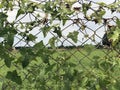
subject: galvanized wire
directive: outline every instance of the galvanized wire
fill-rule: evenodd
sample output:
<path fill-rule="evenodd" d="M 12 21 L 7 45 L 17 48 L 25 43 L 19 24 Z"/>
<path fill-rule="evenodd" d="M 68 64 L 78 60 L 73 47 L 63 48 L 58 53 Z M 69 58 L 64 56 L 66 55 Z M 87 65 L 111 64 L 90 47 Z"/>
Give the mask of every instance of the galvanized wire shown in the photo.
<path fill-rule="evenodd" d="M 49 32 L 49 33 L 51 37 L 55 37 L 59 38 L 58 39 L 58 42 L 56 42 L 56 52 L 58 55 L 62 53 L 61 52 L 60 50 L 66 51 L 68 53 L 68 57 L 71 56 L 76 63 L 78 60 L 78 64 L 76 65 L 80 66 L 79 65 L 87 71 L 88 71 L 88 74 L 92 72 L 92 66 L 90 71 L 88 68 L 81 62 L 85 60 L 83 59 L 87 59 L 91 62 L 93 62 L 93 60 L 90 56 L 90 53 L 85 54 L 87 53 L 82 52 L 82 48 L 78 48 L 79 45 L 81 47 L 87 44 L 97 45 L 99 42 L 101 46 L 102 44 L 101 45 L 102 39 L 102 37 L 106 31 L 106 28 L 104 27 L 108 26 L 104 23 L 99 25 L 94 24 L 93 26 L 89 26 L 86 24 L 92 23 L 94 22 L 92 22 L 82 18 L 72 18 L 67 19 L 67 24 L 65 26 L 61 26 L 61 31 L 63 35 L 60 39 L 52 30 L 50 31 Z M 44 41 L 44 39 L 45 38 L 41 38 L 41 40 L 29 41 L 31 42 L 26 41 L 26 37 L 17 35 L 16 34 L 15 38 L 18 41 L 14 41 L 14 43 L 13 47 L 18 48 L 28 47 L 32 47 L 37 43 L 35 42 L 39 42 L 43 39 L 43 42 L 48 42 L 44 44 L 46 45 L 44 46 L 49 47 L 49 45 L 48 41 Z M 37 37 L 37 39 L 40 39 L 42 32 L 41 28 L 45 26 L 46 25 L 51 25 L 50 23 L 51 19 L 47 19 L 47 22 L 44 22 L 44 19 L 40 19 L 36 16 L 33 14 L 29 14 L 29 20 L 31 22 L 35 20 L 32 20 L 31 16 L 38 19 L 37 20 L 36 22 L 39 22 L 30 30 L 28 31 L 35 31 L 33 30 L 37 27 L 39 27 L 39 30 L 34 30 L 38 32 L 32 33 L 30 33 Z M 69 34 L 63 32 L 71 32 L 70 29 L 73 29 L 79 32 L 80 35 L 82 35 L 82 37 L 78 38 L 77 44 L 72 41 L 73 40 L 68 39 L 66 34 Z M 27 17 L 28 17 L 27 14 L 26 14 L 21 17 L 21 18 L 14 22 L 16 26 L 17 25 L 21 25 L 19 24 L 22 23 L 25 25 L 30 22 L 23 21 L 21 21 Z M 31 73 L 34 77 L 34 73 L 32 71 L 28 70 L 28 72 L 23 72 L 24 76 L 23 82 L 24 81 L 29 78 L 29 76 Z M 106 50 L 103 50 L 104 56 L 104 57 L 108 56 L 111 57 L 111 53 L 109 49 L 107 50 L 110 52 L 106 52 Z M 74 46 L 74 51 L 68 50 L 65 48 L 70 46 Z M 11 53 L 11 50 L 4 49 L 11 55 L 11 56 L 16 57 L 15 54 Z M 81 29 L 82 25 L 79 23 L 83 22 L 86 26 L 85 30 L 83 30 Z M 105 18 L 108 20 L 109 19 L 108 23 L 112 21 L 114 22 L 113 17 L 109 18 Z M 45 2 L 47 0 L 35 0 L 41 3 Z M 0 69 L 3 70 L 1 69 L 5 67 L 5 64 L 1 65 L 0 64 Z M 57 63 L 56 58 L 51 56 L 51 60 L 52 58 Z M 97 50 L 97 47 L 90 51 L 93 52 Z M 78 2 L 82 4 L 83 0 L 78 0 Z M 21 33 L 22 32 L 21 29 L 17 28 L 19 29 L 17 31 Z M 78 52 L 80 56 L 81 54 L 81 58 L 80 59 L 77 55 Z M 12 86 L 10 85 L 10 88 L 15 88 L 15 86 Z M 102 34 L 100 35 L 96 32 L 101 32 Z M 76 17 L 77 17 L 77 15 L 81 13 L 79 13 L 73 17 Z M 85 35 L 87 34 L 89 35 L 86 38 Z M 49 77 L 45 80 L 45 81 L 49 80 Z M 92 1 L 90 1 L 95 4 L 97 3 Z M 4 76 L 0 75 L 0 79 L 1 78 Z M 57 19 L 53 21 L 60 21 Z M 100 39 L 98 40 L 96 40 L 96 37 Z M 22 43 L 21 42 L 25 44 L 23 45 L 19 44 Z M 36 67 L 42 67 L 42 65 L 38 66 Z M 9 81 L 7 85 L 9 85 L 10 83 Z M 58 48 L 61 46 L 62 46 L 62 48 Z M 58 45 L 58 43 L 61 43 L 61 44 Z M 94 27 L 95 25 L 95 28 L 91 28 Z M 50 38 L 46 39 L 49 40 Z M 103 29 L 105 30 L 100 30 Z M 91 34 L 88 33 L 93 33 Z M 31 44 L 32 42 L 32 46 Z M 33 67 L 32 65 L 31 67 Z M 64 18 L 63 19 L 64 21 Z M 66 44 L 67 43 L 69 44 Z M 99 45 L 98 46 L 99 48 Z M 16 66 L 17 68 L 17 65 Z M 59 68 L 58 69 L 59 71 Z M 96 82 L 97 84 L 97 81 Z"/>

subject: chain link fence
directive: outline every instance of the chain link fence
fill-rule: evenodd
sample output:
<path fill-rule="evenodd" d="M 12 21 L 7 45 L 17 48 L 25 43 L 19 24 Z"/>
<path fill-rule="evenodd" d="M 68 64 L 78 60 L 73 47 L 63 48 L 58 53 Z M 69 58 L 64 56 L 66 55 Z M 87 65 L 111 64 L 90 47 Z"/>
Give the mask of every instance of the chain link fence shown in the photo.
<path fill-rule="evenodd" d="M 79 13 L 79 9 L 81 9 L 83 3 L 87 3 L 87 4 L 91 3 L 93 11 L 89 10 L 88 12 L 88 16 L 94 11 L 97 11 L 100 7 L 96 2 L 90 1 L 86 1 L 78 0 L 77 5 L 75 4 L 72 8 L 75 12 L 67 18 L 63 18 L 63 20 L 56 19 L 52 20 L 49 14 L 45 14 L 42 10 L 38 9 L 32 13 L 28 13 L 20 16 L 18 18 L 14 23 L 14 27 L 16 27 L 17 33 L 14 37 L 14 41 L 12 47 L 13 48 L 7 48 L 1 49 L 1 52 L 8 52 L 1 55 L 5 58 L 10 57 L 11 59 L 10 62 L 1 59 L 0 62 L 0 72 L 1 70 L 0 78 L 0 82 L 2 82 L 1 87 L 2 85 L 2 90 L 29 90 L 27 89 L 36 90 L 59 90 L 74 90 L 93 90 L 94 87 L 99 90 L 98 82 L 102 85 L 100 79 L 102 77 L 104 84 L 102 90 L 108 90 L 110 86 L 104 86 L 107 83 L 111 83 L 111 81 L 107 81 L 107 78 L 111 78 L 115 81 L 112 82 L 119 82 L 120 78 L 120 69 L 119 64 L 117 70 L 111 70 L 118 66 L 117 65 L 118 60 L 120 60 L 119 56 L 120 52 L 120 48 L 114 50 L 111 46 L 110 41 L 106 40 L 107 36 L 103 37 L 108 30 L 110 26 L 116 25 L 116 18 L 120 13 L 114 13 L 109 17 L 110 12 L 109 11 L 103 16 L 100 25 L 98 20 L 91 20 L 87 19 L 81 11 Z M 17 70 L 18 68 L 18 72 L 22 79 L 23 85 L 18 85 L 5 77 L 5 76 L 9 70 Z M 24 59 L 31 60 L 29 64 L 25 62 L 29 66 L 24 69 L 18 64 Z M 37 52 L 38 48 L 35 48 L 36 44 L 38 45 L 40 50 L 42 50 L 38 52 L 42 55 L 36 56 L 32 56 L 34 55 L 32 51 Z M 44 4 L 46 1 L 37 0 L 38 4 Z M 5 44 L 4 38 L 0 37 L 2 45 Z M 6 62 L 8 66 L 11 61 L 11 68 L 6 67 Z M 21 53 L 26 55 L 22 58 Z M 107 77 L 108 73 L 113 74 Z M 104 41 L 108 44 L 103 45 Z M 83 88 L 88 85 L 87 89 Z M 16 60 L 12 61 L 13 57 Z M 64 20 L 66 22 L 63 26 Z M 13 81 L 15 77 L 13 75 Z M 18 10 L 16 8 L 15 12 Z M 23 64 L 22 64 L 24 66 L 28 66 Z M 33 87 L 36 88 L 37 89 L 33 89 Z M 59 29 L 61 32 L 60 34 Z M 50 61 L 44 61 L 49 60 Z M 114 58 L 114 64 L 113 60 Z M 77 37 L 77 42 L 76 40 Z M 114 89 L 117 90 L 119 89 Z"/>

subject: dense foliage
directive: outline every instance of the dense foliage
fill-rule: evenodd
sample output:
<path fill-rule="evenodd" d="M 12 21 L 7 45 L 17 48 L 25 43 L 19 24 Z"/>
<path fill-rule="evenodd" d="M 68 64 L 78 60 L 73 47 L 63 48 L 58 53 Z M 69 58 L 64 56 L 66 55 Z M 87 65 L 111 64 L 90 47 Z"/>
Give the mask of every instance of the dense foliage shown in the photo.
<path fill-rule="evenodd" d="M 35 2 L 28 0 L 2 0 L 0 3 L 0 37 L 3 39 L 0 43 L 0 58 L 1 64 L 5 64 L 5 68 L 1 69 L 0 78 L 0 85 L 2 90 L 15 90 L 13 89 L 20 90 L 40 90 L 38 89 L 45 90 L 119 90 L 120 86 L 120 60 L 119 56 L 120 52 L 120 21 L 119 17 L 103 18 L 106 13 L 106 9 L 111 11 L 112 13 L 116 12 L 120 13 L 119 7 L 120 1 L 107 5 L 102 2 L 96 3 L 91 1 L 83 0 L 50 0 L 45 2 L 39 1 L 41 2 Z M 112 49 L 103 51 L 111 54 L 107 55 L 103 55 L 99 56 L 100 51 L 97 51 L 98 55 L 91 56 L 92 61 L 87 58 L 83 66 L 80 64 L 82 60 L 76 61 L 73 57 L 66 52 L 68 50 L 58 51 L 55 43 L 58 39 L 62 37 L 62 33 L 60 25 L 64 26 L 66 24 L 67 20 L 71 19 L 73 15 L 78 13 L 82 13 L 85 20 L 94 22 L 98 24 L 104 23 L 110 30 L 107 31 L 108 40 L 111 41 Z M 50 49 L 44 44 L 42 40 L 31 47 L 29 47 L 29 42 L 35 42 L 37 37 L 30 33 L 35 27 L 40 27 L 41 30 L 45 38 L 47 36 L 49 31 L 53 31 L 54 34 L 56 34 L 56 37 L 51 37 L 48 44 L 52 48 Z M 14 38 L 16 35 L 21 36 L 24 40 L 28 46 L 25 45 L 26 48 L 21 48 L 18 50 L 12 50 L 13 47 L 15 47 L 14 42 Z M 86 50 L 81 50 L 81 54 L 87 53 L 84 55 L 93 55 L 90 53 L 96 49 L 91 45 L 85 45 L 84 48 Z M 77 43 L 78 36 L 79 32 L 73 31 L 68 34 L 66 38 L 70 38 L 73 42 Z M 82 19 L 77 17 L 77 18 L 73 19 L 73 24 L 81 24 L 81 29 L 84 31 L 87 26 L 82 21 Z M 16 9 L 17 13 L 13 22 L 8 21 L 8 12 L 13 10 Z M 32 19 L 26 22 L 21 21 L 26 15 L 30 15 L 34 16 L 34 20 Z M 72 7 L 72 5 L 77 2 L 80 3 L 81 7 Z M 96 9 L 92 8 L 92 3 L 97 4 L 99 8 Z M 109 20 L 113 20 L 115 23 L 115 25 L 110 26 Z M 46 13 L 43 18 L 40 14 L 40 12 Z M 60 21 L 58 24 L 54 23 L 54 19 Z M 92 14 L 88 15 L 88 10 L 92 10 Z M 71 49 L 72 52 L 75 52 L 75 49 Z M 89 37 L 85 34 L 85 38 Z"/>

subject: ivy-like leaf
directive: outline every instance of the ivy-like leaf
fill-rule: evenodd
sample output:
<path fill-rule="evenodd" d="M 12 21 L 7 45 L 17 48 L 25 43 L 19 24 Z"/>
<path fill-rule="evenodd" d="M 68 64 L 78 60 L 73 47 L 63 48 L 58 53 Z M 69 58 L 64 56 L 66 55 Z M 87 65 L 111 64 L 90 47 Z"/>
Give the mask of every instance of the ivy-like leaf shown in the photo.
<path fill-rule="evenodd" d="M 33 13 L 35 10 L 36 4 L 32 2 L 27 5 L 28 7 L 27 12 L 29 13 Z"/>
<path fill-rule="evenodd" d="M 31 58 L 27 55 L 25 55 L 22 61 L 22 67 L 24 68 L 28 66 L 30 62 L 29 58 L 30 59 Z"/>
<path fill-rule="evenodd" d="M 86 6 L 85 2 L 84 4 L 83 2 L 82 7 L 83 7 L 82 10 L 85 16 L 86 16 L 87 11 Z"/>
<path fill-rule="evenodd" d="M 63 26 L 64 26 L 67 20 L 68 19 L 63 19 L 62 22 Z"/>
<path fill-rule="evenodd" d="M 52 37 L 49 41 L 50 46 L 54 48 L 55 46 L 56 37 Z"/>
<path fill-rule="evenodd" d="M 33 48 L 35 48 L 37 50 L 45 48 L 44 47 L 43 41 L 39 41 L 41 42 L 35 44 Z"/>
<path fill-rule="evenodd" d="M 41 57 L 44 63 L 50 64 L 49 63 L 49 55 L 47 54 L 43 54 Z"/>
<path fill-rule="evenodd" d="M 88 44 L 84 45 L 85 51 L 88 53 L 86 54 L 90 54 L 92 52 L 93 48 L 93 46 Z"/>
<path fill-rule="evenodd" d="M 116 23 L 118 27 L 119 29 L 120 27 L 120 20 L 118 19 L 116 19 Z"/>
<path fill-rule="evenodd" d="M 42 28 L 41 28 L 44 36 L 45 38 L 47 34 L 51 29 L 51 27 L 50 26 L 46 26 Z"/>
<path fill-rule="evenodd" d="M 10 33 L 7 38 L 6 41 L 7 39 L 7 44 L 11 46 L 11 48 L 14 42 L 14 34 L 12 33 Z"/>
<path fill-rule="evenodd" d="M 81 84 L 82 87 L 86 86 L 86 85 L 88 82 L 88 78 L 86 77 L 84 77 Z"/>
<path fill-rule="evenodd" d="M 100 17 L 102 17 L 106 12 L 107 11 L 103 10 L 99 12 Z"/>
<path fill-rule="evenodd" d="M 67 37 L 72 39 L 75 43 L 77 43 L 78 37 L 79 32 L 77 31 L 73 31 L 75 32 L 70 32 L 67 36 Z"/>
<path fill-rule="evenodd" d="M 72 3 L 72 4 L 78 1 L 76 0 L 63 0 L 68 3 Z"/>
<path fill-rule="evenodd" d="M 119 42 L 119 38 L 120 30 L 117 26 L 116 29 L 111 31 L 112 32 L 108 33 L 108 37 L 110 41 L 111 39 L 112 43 L 112 46 L 114 46 Z"/>
<path fill-rule="evenodd" d="M 17 20 L 18 16 L 20 16 L 21 14 L 25 14 L 25 11 L 21 8 L 20 8 L 17 13 L 16 18 Z"/>
<path fill-rule="evenodd" d="M 93 55 L 93 59 L 97 60 L 101 57 L 100 56 L 96 56 L 98 55 L 94 56 Z"/>
<path fill-rule="evenodd" d="M 82 6 L 82 10 L 85 16 L 86 16 L 86 14 L 89 9 L 91 5 L 91 2 L 87 3 L 89 4 L 83 3 Z"/>
<path fill-rule="evenodd" d="M 84 25 L 83 24 L 80 28 L 82 29 L 80 30 L 85 30 L 86 26 Z"/>
<path fill-rule="evenodd" d="M 46 68 L 45 73 L 51 72 L 53 68 L 54 68 L 56 64 L 53 64 L 45 68 L 45 70 Z"/>
<path fill-rule="evenodd" d="M 11 61 L 14 59 L 11 57 L 10 56 L 10 55 L 4 51 L 3 47 L 0 45 L 0 58 L 4 60 L 5 65 L 6 65 L 9 69 L 11 65 Z"/>
<path fill-rule="evenodd" d="M 22 84 L 22 81 L 20 76 L 18 76 L 18 74 L 16 70 L 12 71 L 8 71 L 6 77 L 6 78 L 11 80 L 11 81 L 15 82 L 20 85 Z"/>
<path fill-rule="evenodd" d="M 54 28 L 54 33 L 56 33 L 60 39 L 61 36 L 62 38 L 62 34 L 59 26 L 55 27 Z"/>
<path fill-rule="evenodd" d="M 84 37 L 87 38 L 89 37 L 89 34 L 84 34 Z"/>
<path fill-rule="evenodd" d="M 38 38 L 34 35 L 30 34 L 27 36 L 27 41 L 35 41 L 36 38 Z"/>
<path fill-rule="evenodd" d="M 11 64 L 12 58 L 5 56 L 5 57 L 4 61 L 6 66 L 10 68 Z"/>
<path fill-rule="evenodd" d="M 96 4 L 100 4 L 99 5 L 104 7 L 105 6 L 107 5 L 103 2 L 99 2 Z"/>
<path fill-rule="evenodd" d="M 96 90 L 101 90 L 100 87 L 100 85 L 98 84 L 95 85 Z"/>
<path fill-rule="evenodd" d="M 8 15 L 2 12 L 0 12 L 0 20 L 6 21 L 5 20 L 7 19 Z"/>

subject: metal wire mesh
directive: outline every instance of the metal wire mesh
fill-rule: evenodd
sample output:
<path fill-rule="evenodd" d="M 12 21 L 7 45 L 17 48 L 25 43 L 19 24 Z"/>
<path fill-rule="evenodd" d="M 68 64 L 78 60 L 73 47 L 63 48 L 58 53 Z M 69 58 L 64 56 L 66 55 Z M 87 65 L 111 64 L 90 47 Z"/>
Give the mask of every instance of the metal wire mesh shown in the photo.
<path fill-rule="evenodd" d="M 58 60 L 57 62 L 57 59 L 58 57 L 63 55 L 64 57 L 67 56 L 66 58 L 71 58 L 77 66 L 78 66 L 84 70 L 84 72 L 91 73 L 93 73 L 94 66 L 93 68 L 91 64 L 89 67 L 90 62 L 95 62 L 93 58 L 93 57 L 97 55 L 98 56 L 107 57 L 105 56 L 112 57 L 110 56 L 114 53 L 120 54 L 119 53 L 113 50 L 113 51 L 108 47 L 107 49 L 103 49 L 102 40 L 103 36 L 107 30 L 108 29 L 106 24 L 105 23 L 97 24 L 95 22 L 85 19 L 81 12 L 78 12 L 71 16 L 69 18 L 64 26 L 62 25 L 61 21 L 57 20 L 57 19 L 52 21 L 54 22 L 51 25 L 51 18 L 38 18 L 37 15 L 39 13 L 44 15 L 44 13 L 40 10 L 39 9 L 32 13 L 21 15 L 14 23 L 15 26 L 20 26 L 17 29 L 18 34 L 16 34 L 14 38 L 14 42 L 13 47 L 16 49 L 9 50 L 5 48 L 4 50 L 7 51 L 10 56 L 18 58 L 17 54 L 18 54 L 19 49 L 23 48 L 24 49 L 27 51 L 25 48 L 30 48 L 30 50 L 32 50 L 31 47 L 32 47 L 37 43 L 41 41 L 43 41 L 45 46 L 49 48 L 50 47 L 49 40 L 52 37 L 56 37 L 57 39 L 57 41 L 55 43 L 56 48 L 55 49 L 56 51 L 55 56 L 53 55 L 50 56 L 50 59 L 57 63 L 62 63 L 62 61 Z M 40 75 L 42 71 L 43 68 L 45 68 L 45 64 L 42 64 L 41 61 L 38 65 L 38 63 L 32 62 L 36 64 L 34 65 L 30 64 L 30 68 L 31 69 L 27 68 L 27 72 L 23 70 L 18 66 L 14 63 L 14 66 L 15 64 L 16 68 L 21 69 L 21 73 L 23 76 L 23 82 L 28 82 L 27 80 L 31 78 L 31 77 L 35 77 L 32 79 L 38 79 L 39 81 L 39 78 L 33 76 L 35 76 Z M 60 25 L 60 26 L 62 34 L 62 37 L 59 38 L 56 34 L 51 28 L 50 32 L 49 30 L 46 37 L 44 37 L 42 29 L 44 27 L 48 27 L 57 23 Z M 17 85 L 15 83 L 12 87 L 11 85 L 11 81 L 5 81 L 4 75 L 7 73 L 3 73 L 5 74 L 3 75 L 0 74 L 0 80 L 7 84 L 3 88 L 3 90 L 8 90 L 5 88 L 10 88 L 13 90 L 17 90 L 15 86 Z M 71 39 L 66 36 L 70 33 L 68 32 L 78 31 L 79 32 L 77 40 L 77 43 L 73 42 L 72 39 Z M 32 41 L 28 41 L 26 36 L 22 35 L 26 32 L 26 35 L 30 35 L 30 34 L 36 37 L 36 39 Z M 104 18 L 108 20 L 107 24 L 108 23 L 116 24 L 115 23 L 113 17 L 108 18 Z M 0 68 L 1 71 L 4 71 L 5 66 L 6 67 L 3 61 L 4 60 L 0 60 L 1 63 Z M 24 28 L 27 27 L 30 23 L 31 22 L 35 22 L 36 24 L 30 28 Z M 43 78 L 43 81 L 47 82 L 47 81 L 51 80 L 52 75 L 51 77 L 49 74 L 49 77 L 45 78 Z M 91 1 L 91 3 L 96 4 L 93 8 L 96 9 L 99 7 L 95 2 Z M 62 81 L 63 80 L 63 76 L 58 74 L 58 78 Z M 91 49 L 90 53 L 89 51 L 89 45 L 93 46 L 95 46 L 95 48 Z M 44 3 L 46 0 L 40 1 L 42 0 L 36 0 L 40 3 Z M 78 2 L 81 6 L 82 2 L 82 0 L 78 0 Z M 97 50 L 98 51 L 100 50 L 102 51 L 101 54 L 97 54 Z M 84 27 L 81 25 L 85 25 L 85 30 L 81 29 Z M 54 88 L 54 85 L 58 85 L 59 88 L 59 84 L 53 84 L 53 86 Z M 51 90 L 52 88 L 48 86 L 48 89 Z M 60 68 L 61 67 L 57 67 L 58 72 Z M 35 71 L 39 73 L 35 73 L 32 71 Z M 97 82 L 97 80 L 95 84 L 94 82 L 93 87 Z M 12 52 L 10 51 L 14 51 L 14 53 Z M 96 77 L 95 75 L 96 79 L 97 79 L 97 75 Z M 74 85 L 72 86 L 76 86 L 78 85 Z M 23 87 L 19 87 L 19 89 L 21 88 Z M 71 62 L 70 60 L 69 64 Z M 38 90 L 40 90 L 39 87 Z M 88 47 L 85 46 L 87 46 L 88 44 Z M 57 75 L 57 70 L 56 73 Z M 118 78 L 120 77 L 115 77 Z M 92 89 L 92 84 L 91 87 Z M 92 58 L 91 56 L 92 54 Z"/>

